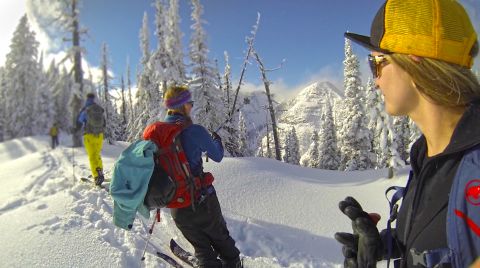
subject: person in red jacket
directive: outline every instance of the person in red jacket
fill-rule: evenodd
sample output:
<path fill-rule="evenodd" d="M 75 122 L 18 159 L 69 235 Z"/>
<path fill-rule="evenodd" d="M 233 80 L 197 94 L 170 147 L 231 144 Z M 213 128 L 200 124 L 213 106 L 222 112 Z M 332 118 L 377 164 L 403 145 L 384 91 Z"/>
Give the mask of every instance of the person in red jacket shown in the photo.
<path fill-rule="evenodd" d="M 423 267 L 430 265 L 437 267 L 453 267 L 448 255 L 437 254 L 441 249 L 448 253 L 447 232 L 447 212 L 450 190 L 463 156 L 480 144 L 480 86 L 471 68 L 479 49 L 476 32 L 465 10 L 457 1 L 449 0 L 387 0 L 380 8 L 372 23 L 370 37 L 346 32 L 345 37 L 371 50 L 368 60 L 377 86 L 384 98 L 386 112 L 393 116 L 407 116 L 414 121 L 423 134 L 412 146 L 410 158 L 412 170 L 396 220 L 396 228 L 379 233 L 375 225 L 378 217 L 367 213 L 352 196 L 339 203 L 340 210 L 352 220 L 353 233 L 336 233 L 335 238 L 343 245 L 344 267 L 375 267 L 378 260 L 385 259 L 388 254 L 387 249 L 391 249 L 391 257 L 396 259 L 396 267 Z M 480 237 L 472 228 L 466 236 L 477 245 Z M 471 248 L 473 258 L 468 263 L 473 263 L 475 256 L 480 255 L 479 249 Z M 392 240 L 386 238 L 389 232 Z M 480 205 L 476 211 L 480 214 Z"/>

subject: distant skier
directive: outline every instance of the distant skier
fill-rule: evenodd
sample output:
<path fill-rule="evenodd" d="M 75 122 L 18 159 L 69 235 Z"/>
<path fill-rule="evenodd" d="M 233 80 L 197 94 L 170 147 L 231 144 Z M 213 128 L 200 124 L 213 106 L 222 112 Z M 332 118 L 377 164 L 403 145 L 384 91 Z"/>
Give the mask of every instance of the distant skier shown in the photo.
<path fill-rule="evenodd" d="M 180 141 L 194 177 L 198 178 L 202 187 L 193 195 L 197 197 L 193 205 L 180 208 L 171 208 L 171 214 L 177 226 L 187 240 L 191 243 L 195 250 L 195 256 L 199 259 L 198 267 L 211 268 L 219 267 L 230 268 L 238 268 L 242 266 L 239 256 L 239 250 L 235 247 L 235 242 L 230 235 L 225 221 L 223 217 L 214 186 L 212 185 L 213 177 L 210 173 L 204 173 L 202 162 L 202 152 L 207 152 L 212 161 L 221 162 L 224 151 L 220 136 L 213 132 L 211 136 L 203 126 L 192 124 L 190 115 L 193 105 L 190 91 L 186 87 L 174 86 L 168 89 L 165 94 L 165 105 L 169 110 L 164 122 L 184 124 L 185 128 L 180 135 Z M 151 132 L 153 125 L 147 127 L 143 137 L 154 141 L 166 133 Z M 163 192 L 160 188 L 157 192 Z"/>
<path fill-rule="evenodd" d="M 410 156 L 412 169 L 406 188 L 397 188 L 396 194 L 403 199 L 399 210 L 392 206 L 391 220 L 396 220 L 396 227 L 379 232 L 376 225 L 380 215 L 367 213 L 354 198 L 348 197 L 339 204 L 340 209 L 351 221 L 353 233 L 336 233 L 335 238 L 343 245 L 344 267 L 376 267 L 377 261 L 384 259 L 395 259 L 394 267 L 453 267 L 462 268 L 470 266 L 480 254 L 480 208 L 476 194 L 480 172 L 480 85 L 471 68 L 479 49 L 476 33 L 467 13 L 459 2 L 450 0 L 415 1 L 411 0 L 387 0 L 378 11 L 372 23 L 370 37 L 346 32 L 345 37 L 371 50 L 368 60 L 377 86 L 384 97 L 386 113 L 395 116 L 407 116 L 414 121 L 423 134 L 412 146 Z"/>
<path fill-rule="evenodd" d="M 104 109 L 95 102 L 95 95 L 92 93 L 87 94 L 87 99 L 85 105 L 80 112 L 77 120 L 79 124 L 79 127 L 84 127 L 84 145 L 89 158 L 91 171 L 96 185 L 101 185 L 104 180 L 103 166 L 101 154 L 103 143 L 103 134 L 106 124 L 104 116 Z"/>
<path fill-rule="evenodd" d="M 51 138 L 51 145 L 52 149 L 54 149 L 59 145 L 58 132 L 58 128 L 56 123 L 54 123 L 50 129 L 49 132 L 49 134 Z"/>

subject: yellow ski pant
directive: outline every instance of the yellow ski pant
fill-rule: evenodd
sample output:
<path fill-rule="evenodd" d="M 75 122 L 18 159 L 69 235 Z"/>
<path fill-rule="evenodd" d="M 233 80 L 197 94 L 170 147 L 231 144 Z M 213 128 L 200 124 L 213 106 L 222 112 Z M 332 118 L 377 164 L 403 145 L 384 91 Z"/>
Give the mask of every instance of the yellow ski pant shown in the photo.
<path fill-rule="evenodd" d="M 94 178 L 99 176 L 98 175 L 97 168 L 100 168 L 103 172 L 103 165 L 101 157 L 101 153 L 103 144 L 103 133 L 97 134 L 90 134 L 86 133 L 88 134 L 84 134 L 84 142 L 85 148 L 89 158 L 90 166 L 92 174 Z"/>

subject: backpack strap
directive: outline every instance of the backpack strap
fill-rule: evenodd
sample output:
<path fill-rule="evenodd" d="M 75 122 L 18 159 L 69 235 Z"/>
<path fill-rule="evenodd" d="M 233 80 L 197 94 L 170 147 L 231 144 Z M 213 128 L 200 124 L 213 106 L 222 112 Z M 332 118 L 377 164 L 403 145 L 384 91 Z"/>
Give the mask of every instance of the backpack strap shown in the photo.
<path fill-rule="evenodd" d="M 407 187 L 391 186 L 386 190 L 385 195 L 389 203 L 390 209 L 390 216 L 387 222 L 387 230 L 386 234 L 387 238 L 387 268 L 389 268 L 390 264 L 390 260 L 393 252 L 393 241 L 392 230 L 391 226 L 392 222 L 396 220 L 398 215 L 398 206 L 397 202 L 403 198 L 406 191 L 405 191 Z M 393 190 L 395 191 L 390 200 L 388 197 L 388 193 Z M 410 171 L 409 180 L 412 178 L 412 171 Z"/>
<path fill-rule="evenodd" d="M 453 257 L 453 251 L 448 248 L 444 248 L 431 250 L 427 250 L 422 252 L 418 252 L 417 250 L 412 248 L 409 253 L 412 255 L 413 264 L 414 266 L 419 265 L 429 268 L 439 267 L 439 265 L 443 264 L 452 263 Z"/>
<path fill-rule="evenodd" d="M 476 145 L 465 153 L 458 168 L 450 191 L 447 215 L 447 236 L 448 246 L 452 251 L 452 267 L 468 267 L 480 254 L 480 198 L 478 191 L 480 184 L 480 145 Z M 472 192 L 476 192 L 476 196 L 472 196 Z"/>

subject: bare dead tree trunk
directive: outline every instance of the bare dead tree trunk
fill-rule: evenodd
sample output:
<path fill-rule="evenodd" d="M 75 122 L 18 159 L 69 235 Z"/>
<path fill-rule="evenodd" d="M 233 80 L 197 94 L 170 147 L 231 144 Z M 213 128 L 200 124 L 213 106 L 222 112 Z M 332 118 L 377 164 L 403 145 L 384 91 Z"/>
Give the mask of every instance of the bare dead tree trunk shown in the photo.
<path fill-rule="evenodd" d="M 121 108 L 122 116 L 122 125 L 125 127 L 127 123 L 127 107 L 125 95 L 125 85 L 123 75 L 121 78 L 121 94 L 122 104 Z"/>
<path fill-rule="evenodd" d="M 78 18 L 79 16 L 77 8 L 77 0 L 72 0 L 71 5 L 71 17 L 73 21 L 72 24 L 72 40 L 74 52 L 74 80 L 78 88 L 78 92 L 73 93 L 71 104 L 72 104 L 73 116 L 73 126 L 77 126 L 77 117 L 82 105 L 83 79 L 83 72 L 81 64 L 80 34 Z M 82 131 L 78 128 L 74 128 L 72 135 L 73 143 L 73 147 L 82 147 Z"/>
<path fill-rule="evenodd" d="M 281 160 L 281 155 L 278 135 L 276 122 L 275 113 L 273 106 L 273 103 L 270 91 L 270 82 L 267 77 L 266 74 L 266 70 L 261 60 L 256 51 L 253 52 L 258 63 L 260 70 L 262 74 L 262 78 L 265 86 L 265 89 L 268 101 L 268 109 L 270 113 L 272 124 L 272 129 L 275 147 L 275 152 L 276 160 L 282 161 Z"/>
<path fill-rule="evenodd" d="M 247 67 L 248 61 L 249 58 L 253 50 L 254 41 L 255 39 L 259 24 L 260 20 L 260 13 L 257 13 L 257 20 L 255 25 L 253 28 L 252 33 L 252 37 L 248 38 L 247 39 L 248 45 L 249 45 L 244 61 L 239 81 L 238 85 L 236 89 L 235 95 L 231 111 L 229 115 L 229 117 L 233 117 L 234 111 L 235 113 L 235 107 L 238 96 L 239 91 L 242 84 L 243 78 Z"/>
<path fill-rule="evenodd" d="M 269 126 L 268 119 L 268 114 L 266 111 L 266 134 L 267 142 L 266 140 L 267 144 L 267 157 L 270 158 L 271 158 L 272 154 L 271 155 L 270 140 L 269 133 L 269 129 L 268 124 Z"/>
<path fill-rule="evenodd" d="M 134 118 L 134 112 L 132 96 L 131 87 L 130 70 L 130 66 L 129 59 L 127 59 L 127 85 L 128 89 L 129 105 L 129 124 L 133 124 Z"/>

